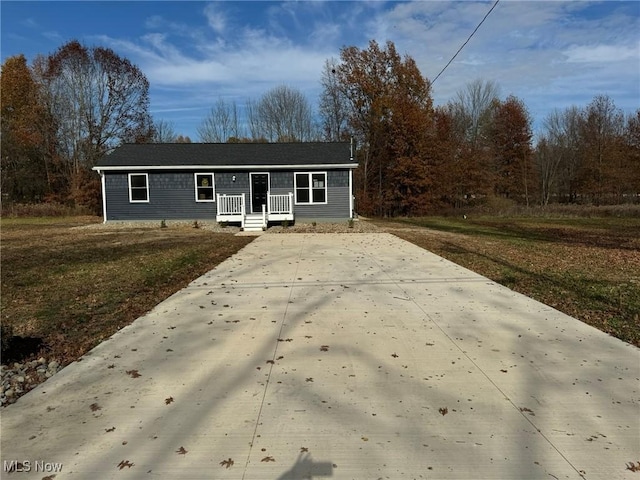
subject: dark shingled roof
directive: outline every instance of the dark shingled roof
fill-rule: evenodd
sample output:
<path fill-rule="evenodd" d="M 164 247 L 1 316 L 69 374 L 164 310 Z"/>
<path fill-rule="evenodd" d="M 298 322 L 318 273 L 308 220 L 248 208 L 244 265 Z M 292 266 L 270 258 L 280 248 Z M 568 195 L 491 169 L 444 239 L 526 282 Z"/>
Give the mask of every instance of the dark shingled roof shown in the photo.
<path fill-rule="evenodd" d="M 96 166 L 98 170 L 102 167 L 144 167 L 215 166 L 278 166 L 285 167 L 289 165 L 342 165 L 346 167 L 357 162 L 351 156 L 351 150 L 349 142 L 329 143 L 316 142 L 312 143 L 170 143 L 146 144 L 124 144 L 100 159 Z"/>

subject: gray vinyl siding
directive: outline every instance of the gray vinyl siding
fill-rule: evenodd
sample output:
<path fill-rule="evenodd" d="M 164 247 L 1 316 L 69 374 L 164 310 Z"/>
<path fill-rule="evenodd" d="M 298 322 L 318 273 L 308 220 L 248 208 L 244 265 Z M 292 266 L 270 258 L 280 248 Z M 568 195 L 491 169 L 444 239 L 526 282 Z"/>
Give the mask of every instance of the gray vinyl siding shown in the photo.
<path fill-rule="evenodd" d="M 148 175 L 148 187 L 149 203 L 133 203 L 129 202 L 128 177 L 127 173 L 105 173 L 106 200 L 107 220 L 158 220 L 181 219 L 185 220 L 204 219 L 215 219 L 216 213 L 216 202 L 195 202 L 195 185 L 194 172 L 173 172 L 151 171 Z M 203 171 L 197 173 L 211 173 Z"/>
<path fill-rule="evenodd" d="M 148 172 L 149 203 L 130 203 L 129 198 L 128 174 L 105 172 L 105 181 L 107 220 L 175 220 L 216 219 L 216 202 L 196 202 L 194 171 L 159 171 L 153 170 Z M 296 219 L 312 220 L 333 219 L 346 219 L 350 218 L 349 201 L 349 169 L 331 170 L 318 170 L 327 172 L 327 204 L 309 205 L 294 205 L 294 215 Z M 244 193 L 249 203 L 250 184 L 248 171 L 225 171 L 214 173 L 214 194 L 236 195 Z M 270 194 L 287 194 L 294 191 L 294 170 L 279 170 L 270 172 Z M 198 170 L 197 173 L 212 173 L 205 170 Z"/>
<path fill-rule="evenodd" d="M 294 204 L 294 215 L 296 220 L 348 219 L 351 213 L 349 206 L 349 169 L 335 170 L 320 170 L 319 168 L 318 172 L 327 172 L 327 204 Z M 277 171 L 271 173 L 271 194 L 287 194 L 290 192 L 294 193 L 294 170 L 289 171 Z M 317 170 L 309 170 L 313 172 Z"/>

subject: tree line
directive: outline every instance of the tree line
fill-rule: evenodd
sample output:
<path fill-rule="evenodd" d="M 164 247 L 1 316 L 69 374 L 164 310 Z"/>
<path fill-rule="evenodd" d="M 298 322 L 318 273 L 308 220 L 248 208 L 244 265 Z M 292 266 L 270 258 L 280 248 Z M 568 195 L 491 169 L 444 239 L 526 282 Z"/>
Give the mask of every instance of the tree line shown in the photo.
<path fill-rule="evenodd" d="M 366 48 L 344 47 L 337 58 L 326 59 L 320 78 L 321 92 L 316 113 L 301 91 L 281 84 L 255 100 L 248 99 L 243 106 L 219 98 L 196 129 L 201 142 L 243 142 L 356 141 L 359 165 L 355 177 L 357 211 L 370 216 L 421 215 L 452 208 L 464 208 L 497 197 L 527 205 L 557 202 L 608 203 L 638 202 L 640 189 L 640 109 L 626 117 L 609 96 L 597 95 L 588 106 L 554 110 L 544 121 L 542 130 L 534 141 L 531 118 L 524 101 L 512 95 L 502 98 L 497 82 L 478 80 L 469 83 L 446 104 L 434 107 L 430 83 L 409 55 L 401 56 L 391 41 L 381 45 L 372 40 Z M 56 202 L 87 206 L 99 212 L 100 184 L 91 169 L 100 156 L 124 142 L 192 142 L 189 137 L 177 134 L 172 123 L 151 117 L 149 110 L 149 83 L 139 68 L 106 47 L 88 47 L 72 40 L 48 56 L 38 56 L 29 66 L 23 54 L 9 58 L 2 64 L 1 83 L 2 193 L 4 202 Z"/>

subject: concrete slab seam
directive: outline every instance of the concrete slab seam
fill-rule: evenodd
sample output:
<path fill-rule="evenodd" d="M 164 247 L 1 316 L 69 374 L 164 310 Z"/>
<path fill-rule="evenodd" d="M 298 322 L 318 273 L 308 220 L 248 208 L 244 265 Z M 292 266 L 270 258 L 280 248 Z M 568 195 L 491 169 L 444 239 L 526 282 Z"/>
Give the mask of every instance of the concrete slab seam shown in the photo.
<path fill-rule="evenodd" d="M 394 279 L 372 255 L 367 254 L 371 259 L 391 281 L 405 296 L 404 300 L 411 301 L 442 333 L 475 367 L 502 395 L 514 408 L 535 430 L 567 463 L 583 480 L 585 477 L 542 431 L 533 422 L 513 401 L 460 346 L 422 307 L 401 285 L 401 283 Z"/>
<path fill-rule="evenodd" d="M 269 364 L 269 370 L 265 384 L 263 395 L 258 412 L 254 429 L 249 447 L 249 449 L 242 476 L 242 480 L 244 480 L 246 476 L 252 452 L 253 446 L 255 442 L 258 428 L 262 414 L 263 409 L 273 370 L 277 356 L 279 342 L 276 341 L 272 358 Z M 304 247 L 304 243 L 300 248 L 295 270 L 292 281 L 290 285 L 287 301 L 284 312 L 282 316 L 280 327 L 277 338 L 281 338 L 286 318 L 292 295 L 293 295 L 295 280 L 297 276 Z"/>

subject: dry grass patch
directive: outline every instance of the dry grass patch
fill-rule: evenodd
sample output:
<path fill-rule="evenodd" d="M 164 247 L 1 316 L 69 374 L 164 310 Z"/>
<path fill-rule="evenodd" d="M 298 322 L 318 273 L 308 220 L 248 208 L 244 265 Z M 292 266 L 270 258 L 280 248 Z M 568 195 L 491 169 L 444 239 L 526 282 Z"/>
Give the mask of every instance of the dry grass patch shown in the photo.
<path fill-rule="evenodd" d="M 185 227 L 165 228 L 154 227 L 112 228 L 75 228 L 99 222 L 95 217 L 50 219 L 3 219 L 1 224 L 2 284 L 1 308 L 3 329 L 16 335 L 42 339 L 46 355 L 57 358 L 64 364 L 74 360 L 190 282 L 215 266 L 250 242 L 252 238 Z"/>

